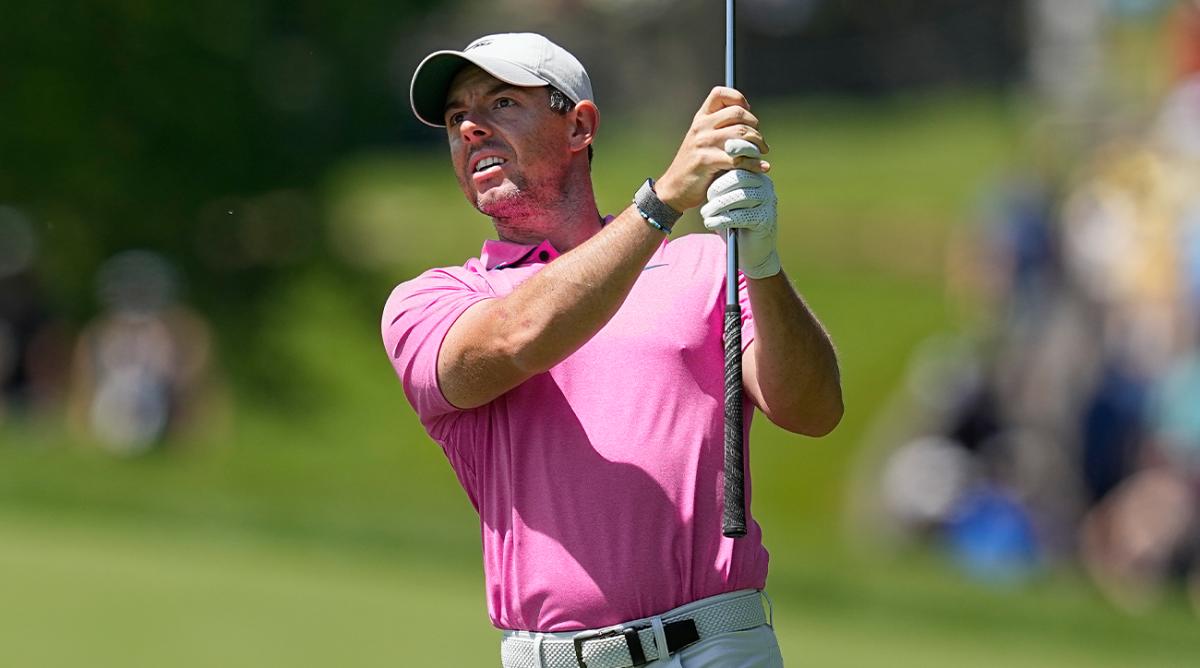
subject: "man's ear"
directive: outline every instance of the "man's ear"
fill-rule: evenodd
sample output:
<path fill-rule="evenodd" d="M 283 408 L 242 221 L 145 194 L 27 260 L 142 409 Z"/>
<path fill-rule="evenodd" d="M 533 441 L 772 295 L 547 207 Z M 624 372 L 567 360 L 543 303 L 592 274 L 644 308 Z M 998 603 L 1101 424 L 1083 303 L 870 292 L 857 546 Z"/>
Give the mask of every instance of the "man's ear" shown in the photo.
<path fill-rule="evenodd" d="M 581 100 L 571 111 L 571 119 L 572 123 L 570 128 L 569 143 L 572 152 L 585 151 L 592 142 L 599 127 L 599 112 L 595 104 L 589 100 Z"/>

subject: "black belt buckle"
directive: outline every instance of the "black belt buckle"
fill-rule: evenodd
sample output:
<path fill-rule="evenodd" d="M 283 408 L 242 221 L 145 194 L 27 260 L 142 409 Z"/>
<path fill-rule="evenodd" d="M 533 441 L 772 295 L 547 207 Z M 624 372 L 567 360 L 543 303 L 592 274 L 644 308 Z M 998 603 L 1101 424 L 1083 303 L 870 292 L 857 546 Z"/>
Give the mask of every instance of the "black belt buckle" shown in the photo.
<path fill-rule="evenodd" d="M 668 653 L 674 653 L 698 641 L 700 637 L 694 619 L 685 618 L 664 624 L 664 635 L 668 645 L 667 649 Z"/>
<path fill-rule="evenodd" d="M 612 628 L 581 632 L 572 637 L 575 654 L 579 668 L 588 668 L 583 658 L 583 643 L 587 641 L 622 636 L 624 637 L 634 666 L 641 666 L 647 663 L 638 632 L 650 626 L 631 627 Z"/>
<path fill-rule="evenodd" d="M 579 668 L 587 668 L 583 655 L 583 642 L 620 636 L 625 638 L 634 668 L 647 663 L 640 639 L 639 631 L 651 628 L 651 624 L 637 627 L 633 626 L 603 629 L 581 632 L 573 637 L 573 643 L 575 654 Z M 699 640 L 699 634 L 695 621 L 689 617 L 664 624 L 664 634 L 668 647 L 661 648 L 658 659 L 664 659 L 670 654 L 675 653 Z"/>

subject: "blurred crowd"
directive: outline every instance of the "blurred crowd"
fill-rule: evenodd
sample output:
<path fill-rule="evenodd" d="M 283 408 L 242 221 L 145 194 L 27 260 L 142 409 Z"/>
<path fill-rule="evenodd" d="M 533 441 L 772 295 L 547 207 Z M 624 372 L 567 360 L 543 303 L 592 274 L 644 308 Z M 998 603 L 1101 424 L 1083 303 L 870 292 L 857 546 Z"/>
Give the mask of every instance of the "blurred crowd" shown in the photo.
<path fill-rule="evenodd" d="M 212 384 L 209 327 L 202 317 L 178 301 L 176 269 L 162 256 L 148 251 L 132 250 L 116 254 L 101 265 L 94 280 L 100 311 L 78 332 L 53 312 L 38 276 L 38 240 L 35 227 L 23 213 L 13 207 L 0 207 L 0 423 L 50 421 L 64 417 L 82 441 L 116 454 L 128 455 L 149 451 L 187 433 L 201 419 Z"/>
<path fill-rule="evenodd" d="M 1019 582 L 1054 564 L 1079 563 L 1112 602 L 1129 611 L 1143 611 L 1182 586 L 1200 614 L 1200 8 L 1185 16 L 1188 38 L 1179 52 L 1180 75 L 1149 120 L 1094 149 L 1071 177 L 1057 181 L 1027 175 L 1010 178 L 992 200 L 972 271 L 987 297 L 988 325 L 976 335 L 937 338 L 918 349 L 908 375 L 908 403 L 917 418 L 910 439 L 888 452 L 879 469 L 880 507 L 893 534 L 941 545 L 968 573 L 995 582 Z"/>
<path fill-rule="evenodd" d="M 18 209 L 0 205 L 0 423 L 16 414 L 33 411 L 62 401 L 66 383 L 68 355 L 63 352 L 69 345 L 60 326 L 51 317 L 38 282 L 33 272 L 38 252 L 38 240 L 28 219 Z"/>

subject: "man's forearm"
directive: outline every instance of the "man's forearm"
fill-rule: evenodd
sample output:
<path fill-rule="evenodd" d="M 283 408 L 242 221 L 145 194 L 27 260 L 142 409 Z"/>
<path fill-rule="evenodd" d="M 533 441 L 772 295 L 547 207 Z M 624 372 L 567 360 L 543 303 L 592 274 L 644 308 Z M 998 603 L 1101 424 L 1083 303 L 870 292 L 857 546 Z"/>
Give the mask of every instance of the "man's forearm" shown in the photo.
<path fill-rule="evenodd" d="M 538 373 L 545 372 L 573 353 L 599 331 L 618 310 L 650 257 L 663 241 L 662 232 L 651 228 L 631 206 L 588 240 L 553 261 L 503 298 L 484 301 L 466 311 L 446 335 L 438 359 L 438 379 L 445 398 L 459 408 L 472 408 L 486 404 Z"/>
<path fill-rule="evenodd" d="M 514 365 L 530 375 L 545 371 L 559 363 L 585 343 L 611 319 L 625 299 L 646 263 L 663 240 L 663 233 L 648 226 L 633 207 L 629 207 L 589 240 L 555 260 L 508 295 L 493 304 L 490 316 L 495 318 L 497 327 L 511 335 Z"/>
<path fill-rule="evenodd" d="M 826 332 L 791 285 L 783 271 L 775 275 L 761 279 L 749 279 L 748 288 L 755 321 L 756 338 L 753 344 L 750 379 L 757 387 L 747 389 L 761 402 L 760 406 L 774 423 L 791 431 L 817 436 L 827 433 L 840 421 L 843 410 L 839 371 L 835 351 Z"/>

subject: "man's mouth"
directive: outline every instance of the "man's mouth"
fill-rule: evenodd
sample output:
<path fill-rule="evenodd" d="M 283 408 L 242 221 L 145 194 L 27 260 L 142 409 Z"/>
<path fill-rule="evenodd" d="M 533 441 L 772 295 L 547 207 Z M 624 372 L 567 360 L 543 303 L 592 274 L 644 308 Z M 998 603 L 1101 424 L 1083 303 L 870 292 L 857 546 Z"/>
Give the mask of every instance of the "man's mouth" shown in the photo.
<path fill-rule="evenodd" d="M 507 163 L 507 160 L 498 156 L 491 156 L 480 159 L 475 165 L 472 171 L 473 176 L 480 177 L 492 174 L 490 172 L 499 172 L 501 166 Z"/>

